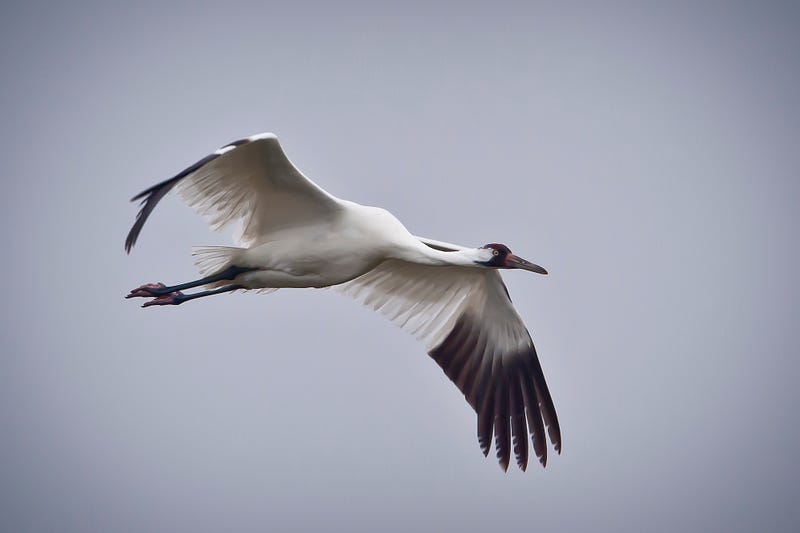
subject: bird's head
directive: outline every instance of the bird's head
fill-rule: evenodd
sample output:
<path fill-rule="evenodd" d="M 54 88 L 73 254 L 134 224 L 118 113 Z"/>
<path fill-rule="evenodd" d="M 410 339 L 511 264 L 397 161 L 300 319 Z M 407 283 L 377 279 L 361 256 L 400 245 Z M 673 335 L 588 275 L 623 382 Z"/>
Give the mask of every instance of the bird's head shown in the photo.
<path fill-rule="evenodd" d="M 546 275 L 547 271 L 542 267 L 532 263 L 513 254 L 506 245 L 497 243 L 490 243 L 483 246 L 481 250 L 485 251 L 486 260 L 478 262 L 487 267 L 507 269 L 521 269 L 526 270 L 540 274 Z"/>

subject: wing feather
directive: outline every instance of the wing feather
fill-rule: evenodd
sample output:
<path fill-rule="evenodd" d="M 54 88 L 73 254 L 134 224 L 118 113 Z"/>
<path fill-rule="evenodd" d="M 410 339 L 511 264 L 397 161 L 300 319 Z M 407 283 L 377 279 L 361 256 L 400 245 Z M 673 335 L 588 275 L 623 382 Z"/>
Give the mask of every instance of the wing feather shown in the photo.
<path fill-rule="evenodd" d="M 529 449 L 527 439 L 530 434 L 534 452 L 542 464 L 546 465 L 545 423 L 555 450 L 560 452 L 561 440 L 557 417 L 533 343 L 524 324 L 511 303 L 499 273 L 495 270 L 450 266 L 429 266 L 389 259 L 365 275 L 337 287 L 341 292 L 375 309 L 426 344 L 429 354 L 456 385 L 477 413 L 477 429 L 479 444 L 484 454 L 488 454 L 494 435 L 494 445 L 501 467 L 507 469 L 512 451 L 520 468 L 524 470 L 527 466 Z M 443 243 L 421 239 L 425 243 L 433 242 L 441 248 Z"/>
<path fill-rule="evenodd" d="M 276 137 L 271 134 L 260 134 L 228 144 L 197 162 L 171 178 L 151 187 L 134 197 L 132 201 L 141 200 L 142 206 L 126 239 L 125 248 L 129 252 L 136 242 L 144 224 L 160 200 L 174 188 L 188 205 L 205 217 L 213 230 L 222 230 L 237 221 L 241 223 L 240 233 L 234 238 L 240 246 L 248 246 L 266 240 L 269 235 L 283 229 L 320 223 L 340 209 L 339 201 L 303 175 L 286 157 Z"/>
<path fill-rule="evenodd" d="M 495 389 L 495 398 L 494 405 L 495 409 L 494 418 L 496 455 L 503 470 L 507 470 L 510 460 L 510 445 L 509 404 L 508 397 L 509 393 L 506 386 L 506 381 L 501 377 L 496 384 Z M 495 360 L 500 361 L 498 366 L 502 367 L 501 357 Z"/>
<path fill-rule="evenodd" d="M 518 372 L 509 372 L 508 379 L 513 450 L 518 465 L 522 470 L 526 470 L 528 459 L 528 443 L 527 426 L 525 416 L 525 409 L 521 389 L 520 381 L 518 378 Z"/>

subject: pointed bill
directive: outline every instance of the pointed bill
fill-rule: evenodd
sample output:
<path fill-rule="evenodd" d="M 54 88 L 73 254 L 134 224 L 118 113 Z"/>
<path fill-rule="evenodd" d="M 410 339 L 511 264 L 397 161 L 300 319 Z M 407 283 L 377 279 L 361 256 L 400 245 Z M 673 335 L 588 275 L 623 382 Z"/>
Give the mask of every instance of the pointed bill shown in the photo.
<path fill-rule="evenodd" d="M 519 257 L 513 254 L 509 254 L 506 258 L 506 266 L 507 268 L 528 270 L 529 271 L 544 275 L 549 274 L 544 268 Z"/>

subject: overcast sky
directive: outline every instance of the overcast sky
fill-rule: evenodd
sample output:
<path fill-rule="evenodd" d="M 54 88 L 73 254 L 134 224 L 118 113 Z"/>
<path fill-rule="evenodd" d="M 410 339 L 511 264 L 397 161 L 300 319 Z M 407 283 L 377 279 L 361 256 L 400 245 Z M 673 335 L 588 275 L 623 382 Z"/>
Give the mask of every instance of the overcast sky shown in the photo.
<path fill-rule="evenodd" d="M 32 1 L 0 6 L 0 145 L 2 268 L 0 392 L 0 530 L 17 532 L 332 531 L 800 531 L 800 446 L 798 229 L 800 225 L 800 10 L 791 2 L 601 2 L 476 6 L 403 2 L 392 8 L 342 3 L 145 3 Z M 159 205 L 129 257 L 122 244 L 137 211 L 129 198 L 230 141 L 261 131 L 274 131 L 297 167 L 336 196 L 392 210 L 413 233 L 471 245 L 499 242 L 551 271 L 547 278 L 514 271 L 505 275 L 514 302 L 532 332 L 561 422 L 564 449 L 546 467 L 505 473 L 478 451 L 473 410 L 418 343 L 380 316 L 330 291 L 298 290 L 217 296 L 172 308 L 143 309 L 122 297 L 141 282 L 194 280 L 190 246 L 230 242 L 172 196 Z"/>

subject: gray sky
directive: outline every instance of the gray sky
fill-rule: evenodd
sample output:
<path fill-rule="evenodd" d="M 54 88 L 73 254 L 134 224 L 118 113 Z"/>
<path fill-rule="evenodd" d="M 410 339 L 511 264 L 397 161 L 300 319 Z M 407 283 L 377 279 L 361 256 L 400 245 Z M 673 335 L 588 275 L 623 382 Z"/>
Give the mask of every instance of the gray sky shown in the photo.
<path fill-rule="evenodd" d="M 577 3 L 552 5 L 370 7 L 344 4 L 201 3 L 133 5 L 28 2 L 0 7 L 0 68 L 3 277 L 0 372 L 0 528 L 4 531 L 496 531 L 515 528 L 538 531 L 797 531 L 800 527 L 800 446 L 798 228 L 800 148 L 800 10 L 790 2 Z M 143 281 L 181 282 L 196 277 L 189 246 L 229 243 L 172 196 L 158 207 L 130 257 L 123 253 L 123 240 L 137 210 L 127 199 L 230 140 L 272 130 L 300 169 L 337 196 L 390 209 L 415 233 L 467 245 L 500 242 L 552 272 L 548 278 L 513 272 L 505 276 L 517 308 L 532 331 L 561 421 L 565 451 L 542 468 L 504 473 L 478 450 L 473 411 L 419 344 L 378 315 L 329 291 L 286 290 L 270 295 L 226 295 L 173 308 L 142 309 L 122 296 Z"/>

